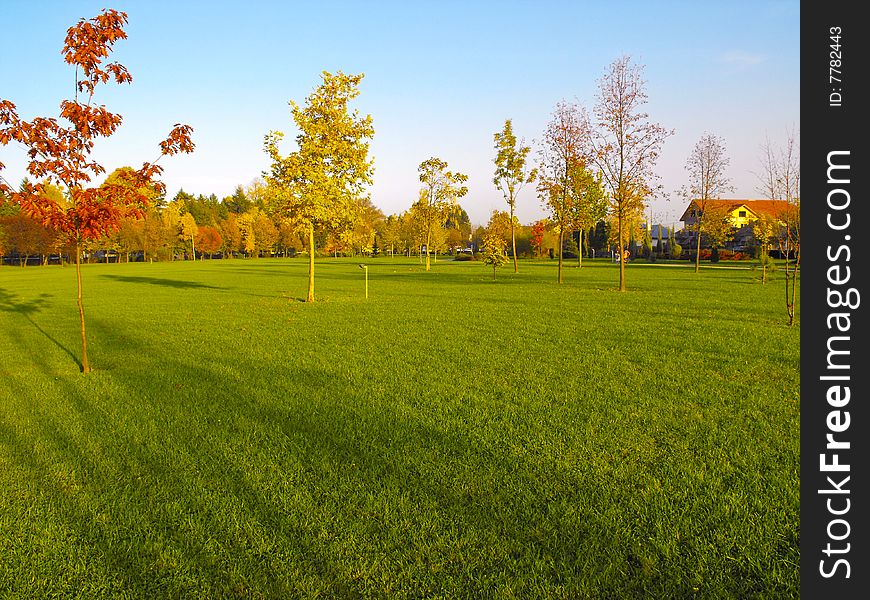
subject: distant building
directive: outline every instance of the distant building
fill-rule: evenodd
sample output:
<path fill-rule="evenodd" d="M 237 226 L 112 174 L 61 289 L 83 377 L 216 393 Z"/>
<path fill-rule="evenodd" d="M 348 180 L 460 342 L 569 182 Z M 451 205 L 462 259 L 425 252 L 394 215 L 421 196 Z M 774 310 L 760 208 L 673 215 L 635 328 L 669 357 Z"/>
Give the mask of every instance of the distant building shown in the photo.
<path fill-rule="evenodd" d="M 784 224 L 786 216 L 790 210 L 794 210 L 794 206 L 785 201 L 779 200 L 751 199 L 719 199 L 706 201 L 706 205 L 709 211 L 715 209 L 717 213 L 726 213 L 735 230 L 732 240 L 725 246 L 735 250 L 742 250 L 753 246 L 755 241 L 752 223 L 763 216 L 769 216 Z M 689 247 L 696 247 L 695 236 L 698 219 L 703 216 L 698 200 L 692 200 L 680 218 L 684 225 L 684 229 L 680 232 L 682 237 L 680 244 Z"/>

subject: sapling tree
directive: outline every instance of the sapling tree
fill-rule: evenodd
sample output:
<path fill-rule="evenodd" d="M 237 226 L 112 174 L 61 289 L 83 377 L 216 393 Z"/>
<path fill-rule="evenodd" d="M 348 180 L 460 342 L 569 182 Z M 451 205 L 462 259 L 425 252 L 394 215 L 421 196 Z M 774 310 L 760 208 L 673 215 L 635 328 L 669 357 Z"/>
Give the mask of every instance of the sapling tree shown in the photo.
<path fill-rule="evenodd" d="M 430 271 L 429 249 L 434 229 L 443 225 L 452 211 L 456 206 L 458 199 L 462 197 L 468 192 L 468 188 L 463 184 L 467 181 L 467 175 L 446 170 L 448 164 L 439 158 L 433 157 L 422 162 L 418 168 L 419 179 L 423 186 L 420 191 L 420 197 L 414 208 L 422 222 L 427 248 L 425 264 L 425 270 Z"/>
<path fill-rule="evenodd" d="M 26 213 L 40 220 L 44 225 L 64 234 L 74 247 L 82 348 L 81 369 L 85 374 L 91 370 L 87 352 L 84 305 L 82 300 L 81 253 L 85 244 L 99 240 L 118 228 L 122 219 L 129 216 L 142 216 L 151 199 L 140 190 L 150 185 L 162 192 L 165 188 L 157 178 L 163 170 L 157 163 L 163 156 L 193 152 L 192 127 L 176 123 L 164 141 L 160 142 L 157 159 L 143 164 L 140 169 L 124 171 L 119 177 L 124 181 L 89 188 L 92 178 L 105 173 L 105 168 L 90 157 L 97 138 L 113 136 L 122 121 L 122 117 L 95 103 L 95 96 L 100 86 L 112 81 L 117 84 L 133 82 L 129 71 L 118 62 L 106 63 L 116 41 L 127 38 L 124 27 L 127 23 L 127 13 L 107 9 L 89 20 L 83 19 L 68 29 L 62 50 L 63 59 L 75 68 L 74 93 L 72 98 L 61 101 L 59 118 L 37 117 L 29 121 L 20 118 L 14 103 L 0 98 L 0 146 L 15 142 L 27 149 L 27 170 L 39 183 L 27 183 L 16 192 L 0 177 L 0 189 Z M 53 183 L 61 185 L 65 192 L 63 200 L 55 200 L 48 195 L 46 186 Z"/>
<path fill-rule="evenodd" d="M 493 270 L 493 280 L 496 280 L 496 269 L 502 266 L 508 262 L 508 258 L 505 254 L 505 243 L 503 235 L 494 231 L 488 231 L 484 236 L 482 249 L 483 259 L 483 263 L 492 266 Z"/>
<path fill-rule="evenodd" d="M 496 132 L 494 136 L 495 148 L 497 152 L 495 163 L 496 168 L 493 180 L 494 185 L 501 190 L 509 207 L 510 221 L 511 225 L 510 231 L 515 273 L 518 272 L 515 225 L 515 211 L 518 194 L 525 185 L 534 181 L 537 173 L 536 169 L 527 169 L 526 160 L 531 147 L 525 145 L 523 140 L 518 140 L 513 132 L 511 119 L 506 119 L 502 132 Z"/>
<path fill-rule="evenodd" d="M 599 89 L 594 109 L 595 123 L 590 129 L 590 158 L 601 174 L 609 197 L 611 214 L 615 217 L 620 258 L 619 279 L 619 291 L 626 291 L 624 249 L 630 234 L 628 225 L 644 207 L 645 200 L 654 193 L 656 176 L 653 170 L 665 141 L 673 132 L 649 120 L 649 115 L 641 109 L 647 101 L 646 84 L 642 77 L 642 67 L 631 63 L 630 56 L 623 56 L 613 61 L 599 82 Z"/>
<path fill-rule="evenodd" d="M 781 227 L 781 234 L 776 237 L 780 252 L 785 258 L 784 274 L 785 278 L 785 301 L 789 325 L 794 324 L 797 297 L 796 288 L 800 259 L 800 159 L 799 142 L 793 131 L 788 134 L 784 147 L 776 149 L 768 139 L 763 147 L 761 182 L 760 191 L 770 199 L 782 201 L 784 206 L 775 217 Z"/>
<path fill-rule="evenodd" d="M 559 283 L 563 283 L 563 248 L 565 234 L 576 228 L 589 226 L 602 216 L 605 210 L 604 201 L 605 196 L 600 177 L 591 170 L 588 160 L 588 122 L 580 108 L 572 104 L 561 102 L 556 105 L 553 116 L 544 133 L 539 155 L 538 178 L 538 193 L 544 207 L 550 214 L 551 221 L 558 234 L 558 261 L 557 278 Z"/>
<path fill-rule="evenodd" d="M 730 161 L 726 153 L 724 139 L 710 133 L 704 133 L 694 147 L 686 161 L 685 168 L 688 174 L 689 182 L 682 190 L 683 194 L 691 204 L 695 213 L 695 235 L 696 249 L 695 272 L 699 272 L 702 235 L 708 236 L 714 245 L 726 237 L 730 226 L 727 215 L 715 201 L 719 200 L 722 194 L 733 189 L 727 176 L 726 171 Z"/>

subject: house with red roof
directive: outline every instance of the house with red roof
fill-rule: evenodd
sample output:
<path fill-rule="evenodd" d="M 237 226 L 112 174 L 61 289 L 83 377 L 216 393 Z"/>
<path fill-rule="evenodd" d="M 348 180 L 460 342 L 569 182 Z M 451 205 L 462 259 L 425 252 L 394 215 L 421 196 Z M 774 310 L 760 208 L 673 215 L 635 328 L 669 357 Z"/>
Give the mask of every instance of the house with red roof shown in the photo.
<path fill-rule="evenodd" d="M 704 205 L 708 211 L 714 211 L 718 214 L 726 214 L 734 228 L 733 239 L 725 246 L 735 250 L 743 250 L 755 245 L 755 239 L 752 224 L 764 216 L 770 217 L 784 225 L 789 212 L 796 210 L 795 206 L 783 200 L 753 199 L 717 199 L 705 201 Z M 682 232 L 683 244 L 689 247 L 695 247 L 695 232 L 698 220 L 703 214 L 699 200 L 692 200 L 679 220 L 685 224 Z"/>

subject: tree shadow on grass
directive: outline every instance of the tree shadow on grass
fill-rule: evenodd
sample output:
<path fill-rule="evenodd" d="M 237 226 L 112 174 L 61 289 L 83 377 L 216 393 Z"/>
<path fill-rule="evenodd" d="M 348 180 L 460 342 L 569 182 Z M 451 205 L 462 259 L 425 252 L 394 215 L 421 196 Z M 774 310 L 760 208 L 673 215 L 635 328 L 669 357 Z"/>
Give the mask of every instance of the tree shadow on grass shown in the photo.
<path fill-rule="evenodd" d="M 148 284 L 181 289 L 226 289 L 222 287 L 189 281 L 139 276 L 132 276 L 108 274 L 102 275 L 102 277 L 116 280 L 127 283 Z"/>
<path fill-rule="evenodd" d="M 28 315 L 39 312 L 48 305 L 48 299 L 52 295 L 43 293 L 34 299 L 26 300 L 20 299 L 18 295 L 0 287 L 0 311 Z"/>
<path fill-rule="evenodd" d="M 5 289 L 0 288 L 0 312 L 16 313 L 22 315 L 33 327 L 65 353 L 81 368 L 81 363 L 78 357 L 68 348 L 44 329 L 33 319 L 33 315 L 41 312 L 50 306 L 49 299 L 53 296 L 50 294 L 42 293 L 34 299 L 26 300 L 21 299 L 15 294 Z"/>

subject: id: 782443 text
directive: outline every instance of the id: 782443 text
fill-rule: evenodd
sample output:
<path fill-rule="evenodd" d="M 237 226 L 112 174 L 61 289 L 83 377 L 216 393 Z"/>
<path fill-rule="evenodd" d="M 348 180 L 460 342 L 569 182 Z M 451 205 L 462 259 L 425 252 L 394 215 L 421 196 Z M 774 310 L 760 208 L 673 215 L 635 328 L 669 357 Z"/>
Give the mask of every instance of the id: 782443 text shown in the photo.
<path fill-rule="evenodd" d="M 829 106 L 834 107 L 842 106 L 843 96 L 843 54 L 841 41 L 842 35 L 842 28 L 838 26 L 834 26 L 829 29 L 830 48 L 829 57 Z"/>

